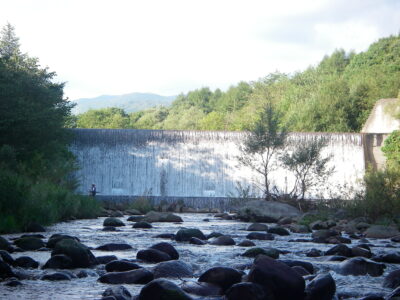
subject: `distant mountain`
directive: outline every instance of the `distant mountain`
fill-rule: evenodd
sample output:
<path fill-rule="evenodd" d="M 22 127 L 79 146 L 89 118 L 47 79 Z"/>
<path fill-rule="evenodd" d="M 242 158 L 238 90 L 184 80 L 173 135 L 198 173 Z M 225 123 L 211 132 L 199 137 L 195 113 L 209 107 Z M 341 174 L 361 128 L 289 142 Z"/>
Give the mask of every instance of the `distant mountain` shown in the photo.
<path fill-rule="evenodd" d="M 98 109 L 110 107 L 116 107 L 124 109 L 127 112 L 133 112 L 148 109 L 152 107 L 161 105 L 168 106 L 175 100 L 176 96 L 161 96 L 156 94 L 146 93 L 129 93 L 131 94 L 117 95 L 103 95 L 98 97 L 92 98 L 83 98 L 72 101 L 78 103 L 73 110 L 73 114 L 80 114 L 85 112 L 91 109 Z"/>

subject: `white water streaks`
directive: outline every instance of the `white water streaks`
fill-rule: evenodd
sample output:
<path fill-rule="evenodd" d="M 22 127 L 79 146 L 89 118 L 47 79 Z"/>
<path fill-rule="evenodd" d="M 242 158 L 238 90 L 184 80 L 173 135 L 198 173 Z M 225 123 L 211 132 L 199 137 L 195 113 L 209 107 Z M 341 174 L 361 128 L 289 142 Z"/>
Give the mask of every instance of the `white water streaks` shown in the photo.
<path fill-rule="evenodd" d="M 257 186 L 261 184 L 262 177 L 254 171 L 241 165 L 237 158 L 240 153 L 239 146 L 246 133 L 242 132 L 202 131 L 128 130 L 124 129 L 75 129 L 71 149 L 77 158 L 80 168 L 76 173 L 80 184 L 77 191 L 86 195 L 91 184 L 95 183 L 100 195 L 107 196 L 127 195 L 134 196 L 148 195 L 166 197 L 225 197 L 237 194 L 238 182 L 243 187 L 250 186 L 251 193 L 258 197 L 262 195 Z M 327 145 L 323 150 L 323 156 L 332 156 L 329 165 L 334 168 L 334 172 L 327 182 L 311 190 L 306 194 L 306 198 L 329 198 L 338 195 L 344 198 L 353 196 L 354 192 L 362 189 L 361 180 L 365 172 L 365 162 L 362 134 L 352 133 L 290 133 L 288 139 L 289 145 L 294 145 L 310 139 L 324 139 Z M 282 193 L 290 191 L 294 181 L 293 174 L 278 165 L 271 174 L 272 182 Z"/>

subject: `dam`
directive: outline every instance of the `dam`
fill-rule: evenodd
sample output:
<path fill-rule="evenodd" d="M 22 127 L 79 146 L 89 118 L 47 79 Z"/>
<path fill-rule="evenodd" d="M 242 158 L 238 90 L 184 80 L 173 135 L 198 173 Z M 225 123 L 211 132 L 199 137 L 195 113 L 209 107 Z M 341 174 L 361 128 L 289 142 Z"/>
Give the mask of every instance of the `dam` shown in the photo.
<path fill-rule="evenodd" d="M 262 197 L 259 187 L 263 179 L 258 173 L 239 163 L 240 145 L 245 138 L 246 132 L 202 131 L 140 130 L 132 129 L 72 129 L 74 137 L 70 148 L 76 157 L 80 168 L 75 174 L 79 182 L 78 192 L 87 195 L 90 185 L 95 182 L 101 197 L 119 198 L 149 196 L 159 199 L 177 199 L 181 198 L 204 199 L 226 198 L 239 196 L 239 188 L 248 188 L 251 197 Z M 288 138 L 289 146 L 315 139 L 324 139 L 326 145 L 321 153 L 323 157 L 330 156 L 329 166 L 334 168 L 332 175 L 326 180 L 308 191 L 305 196 L 311 199 L 349 198 L 362 189 L 362 179 L 369 164 L 374 167 L 374 158 L 386 135 L 381 134 L 356 133 L 289 133 Z M 272 187 L 281 194 L 289 193 L 295 180 L 293 174 L 277 164 L 271 173 Z M 274 164 L 279 161 L 275 157 Z"/>

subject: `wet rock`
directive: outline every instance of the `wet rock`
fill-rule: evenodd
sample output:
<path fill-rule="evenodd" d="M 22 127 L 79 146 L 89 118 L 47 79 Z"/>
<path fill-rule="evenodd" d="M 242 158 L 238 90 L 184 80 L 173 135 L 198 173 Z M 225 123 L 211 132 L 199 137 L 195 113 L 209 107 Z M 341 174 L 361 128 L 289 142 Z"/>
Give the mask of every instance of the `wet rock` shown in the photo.
<path fill-rule="evenodd" d="M 390 263 L 396 264 L 400 264 L 400 254 L 395 252 L 391 252 L 393 253 L 388 253 L 377 255 L 372 258 L 372 260 L 379 262 Z"/>
<path fill-rule="evenodd" d="M 299 224 L 290 224 L 288 227 L 291 232 L 298 233 L 307 233 L 311 232 L 311 231 L 308 226 Z"/>
<path fill-rule="evenodd" d="M 289 231 L 288 230 L 284 228 L 279 226 L 274 226 L 276 227 L 271 227 L 268 229 L 268 233 L 275 234 L 282 236 L 286 236 L 290 235 Z"/>
<path fill-rule="evenodd" d="M 326 261 L 343 261 L 347 259 L 348 259 L 348 257 L 336 255 L 332 256 L 328 257 L 327 256 Z"/>
<path fill-rule="evenodd" d="M 136 258 L 143 261 L 152 263 L 156 263 L 166 261 L 168 261 L 172 259 L 168 254 L 162 251 L 155 249 L 147 249 L 145 250 L 141 250 L 137 252 Z"/>
<path fill-rule="evenodd" d="M 19 280 L 13 279 L 8 281 L 5 284 L 6 286 L 13 287 L 21 286 L 22 284 Z"/>
<path fill-rule="evenodd" d="M 98 275 L 95 271 L 88 269 L 83 269 L 85 270 L 81 270 L 75 275 L 79 278 L 94 277 L 98 277 Z"/>
<path fill-rule="evenodd" d="M 24 250 L 29 250 L 27 251 L 33 250 L 37 250 L 43 247 L 45 247 L 45 243 L 39 238 L 33 237 L 22 237 L 24 238 L 20 238 L 14 241 L 14 244 L 18 246 L 20 248 Z"/>
<path fill-rule="evenodd" d="M 162 233 L 164 234 L 160 234 L 153 237 L 156 238 L 171 239 L 173 239 L 171 240 L 175 239 L 175 234 L 169 233 Z"/>
<path fill-rule="evenodd" d="M 191 237 L 189 241 L 190 244 L 197 245 L 205 245 L 206 243 L 206 242 L 200 239 L 195 237 Z"/>
<path fill-rule="evenodd" d="M 67 274 L 63 272 L 55 272 L 57 273 L 47 274 L 44 275 L 40 278 L 41 280 L 54 281 L 71 280 L 71 277 Z"/>
<path fill-rule="evenodd" d="M 104 226 L 102 230 L 103 231 L 111 232 L 118 231 L 119 231 L 116 227 L 112 226 Z"/>
<path fill-rule="evenodd" d="M 122 212 L 118 210 L 114 210 L 116 211 L 111 211 L 110 216 L 111 217 L 116 217 L 114 218 L 122 217 L 124 216 L 123 212 Z"/>
<path fill-rule="evenodd" d="M 339 235 L 339 233 L 333 230 L 327 229 L 323 229 L 325 230 L 318 230 L 312 233 L 312 235 L 311 235 L 313 239 L 325 239 L 325 240 L 331 237 L 335 237 Z"/>
<path fill-rule="evenodd" d="M 221 237 L 217 237 L 210 240 L 210 244 L 213 245 L 219 245 L 223 246 L 234 245 L 236 244 L 234 240 L 229 236 L 219 236 Z"/>
<path fill-rule="evenodd" d="M 310 228 L 313 230 L 316 230 L 329 229 L 328 223 L 324 221 L 318 220 L 310 224 Z"/>
<path fill-rule="evenodd" d="M 3 250 L 11 252 L 12 248 L 11 243 L 6 239 L 4 237 L 0 236 L 0 250 Z"/>
<path fill-rule="evenodd" d="M 296 217 L 301 215 L 301 212 L 296 208 L 287 204 L 274 201 L 255 200 L 247 202 L 243 207 L 241 207 L 238 212 L 237 217 L 241 220 L 249 222 L 249 221 L 256 222 L 264 222 L 268 223 L 275 222 L 284 217 Z"/>
<path fill-rule="evenodd" d="M 334 237 L 330 237 L 324 242 L 331 244 L 351 244 L 351 239 L 345 237 L 339 236 L 332 236 Z"/>
<path fill-rule="evenodd" d="M 251 247 L 255 246 L 255 243 L 249 240 L 246 239 L 242 241 L 238 244 L 238 246 L 245 247 Z"/>
<path fill-rule="evenodd" d="M 400 287 L 398 288 L 397 288 L 390 293 L 385 299 L 388 300 L 398 300 L 400 297 Z"/>
<path fill-rule="evenodd" d="M 142 267 L 137 264 L 129 261 L 123 260 L 115 260 L 110 262 L 105 265 L 105 270 L 108 272 L 122 272 L 126 271 L 135 270 L 140 268 Z"/>
<path fill-rule="evenodd" d="M 138 210 L 136 209 L 128 209 L 126 211 L 125 209 L 125 213 L 128 215 L 133 216 L 139 216 L 143 214 Z"/>
<path fill-rule="evenodd" d="M 200 282 L 205 282 L 217 285 L 221 287 L 224 291 L 226 290 L 234 284 L 240 282 L 241 280 L 242 274 L 238 271 L 232 268 L 224 267 L 215 267 L 210 269 L 209 269 L 200 276 L 198 280 Z"/>
<path fill-rule="evenodd" d="M 266 291 L 263 288 L 263 287 L 257 284 L 249 282 L 241 282 L 243 283 L 239 283 L 235 284 L 228 289 L 225 295 L 226 299 L 227 300 L 245 300 L 243 299 L 252 300 L 265 300 L 274 299 L 272 293 L 269 294 L 271 295 L 266 295 Z"/>
<path fill-rule="evenodd" d="M 56 244 L 62 240 L 67 239 L 74 240 L 79 242 L 79 239 L 75 237 L 67 235 L 59 234 L 53 234 L 49 239 L 46 245 L 47 248 L 54 248 Z"/>
<path fill-rule="evenodd" d="M 249 257 L 255 257 L 261 254 L 265 255 L 272 258 L 277 259 L 279 258 L 279 252 L 277 249 L 271 248 L 264 248 L 257 247 L 246 250 L 242 255 L 242 256 Z"/>
<path fill-rule="evenodd" d="M 96 259 L 90 250 L 86 246 L 75 240 L 71 239 L 63 239 L 57 243 L 54 249 L 51 254 L 53 256 L 59 254 L 63 254 L 69 257 L 72 261 L 72 266 L 75 268 L 84 268 L 92 266 L 97 263 Z"/>
<path fill-rule="evenodd" d="M 383 287 L 390 288 L 394 289 L 400 286 L 400 270 L 395 270 L 391 272 L 385 277 L 383 284 Z"/>
<path fill-rule="evenodd" d="M 25 228 L 26 232 L 46 232 L 46 229 L 41 225 L 37 223 L 31 223 Z"/>
<path fill-rule="evenodd" d="M 315 248 L 314 248 L 310 249 L 310 250 L 306 252 L 306 256 L 309 257 L 319 257 L 323 255 L 323 251 L 319 250 Z"/>
<path fill-rule="evenodd" d="M 396 236 L 392 238 L 391 237 L 391 241 L 396 243 L 400 243 L 400 235 Z"/>
<path fill-rule="evenodd" d="M 145 216 L 142 221 L 151 222 L 149 223 L 156 222 L 183 222 L 182 218 L 181 217 L 171 213 L 166 213 L 150 211 Z"/>
<path fill-rule="evenodd" d="M 383 264 L 377 263 L 367 259 L 360 257 L 355 257 L 346 260 L 342 262 L 339 266 L 338 272 L 343 275 L 352 275 L 357 276 L 370 274 L 368 275 L 375 277 L 382 275 L 386 266 Z"/>
<path fill-rule="evenodd" d="M 144 218 L 144 216 L 140 216 L 136 215 L 134 216 L 130 216 L 127 220 L 127 221 L 134 222 L 138 222 L 143 220 Z"/>
<path fill-rule="evenodd" d="M 181 288 L 186 292 L 192 294 L 200 296 L 212 296 L 221 295 L 224 293 L 223 292 L 222 288 L 216 285 L 210 283 L 204 282 L 199 282 L 187 281 L 182 284 Z"/>
<path fill-rule="evenodd" d="M 175 248 L 174 246 L 169 243 L 163 242 L 159 243 L 158 243 L 151 246 L 150 249 L 155 249 L 166 253 L 174 260 L 179 259 L 179 254 Z"/>
<path fill-rule="evenodd" d="M 301 266 L 292 266 L 294 267 L 290 267 L 301 276 L 305 276 L 310 275 L 310 272 L 309 272 L 304 268 Z"/>
<path fill-rule="evenodd" d="M 334 280 L 330 274 L 321 274 L 317 276 L 307 285 L 307 286 L 305 291 L 307 296 L 306 295 L 306 300 L 329 300 L 333 299 L 334 296 L 336 291 L 336 285 Z"/>
<path fill-rule="evenodd" d="M 285 264 L 290 267 L 299 266 L 303 267 L 304 268 L 311 274 L 315 273 L 314 272 L 314 267 L 312 263 L 298 260 L 289 260 L 281 259 L 280 262 Z"/>
<path fill-rule="evenodd" d="M 24 268 L 31 268 L 35 269 L 39 267 L 39 262 L 36 261 L 30 257 L 26 256 L 22 256 L 15 259 L 15 265 Z"/>
<path fill-rule="evenodd" d="M 5 250 L 0 250 L 0 258 L 6 263 L 10 265 L 14 265 L 15 261 L 14 260 L 9 253 Z"/>
<path fill-rule="evenodd" d="M 5 279 L 3 278 L 7 278 L 16 277 L 16 276 L 9 265 L 2 260 L 0 260 L 0 278 Z"/>
<path fill-rule="evenodd" d="M 352 257 L 352 250 L 347 246 L 343 244 L 339 244 L 331 248 L 325 252 L 325 255 L 336 255 L 348 257 Z"/>
<path fill-rule="evenodd" d="M 223 236 L 223 234 L 219 232 L 212 232 L 206 236 L 207 240 L 209 239 L 218 237 Z"/>
<path fill-rule="evenodd" d="M 130 292 L 123 286 L 120 286 L 116 287 L 111 287 L 106 289 L 102 294 L 103 297 L 111 297 L 115 299 L 116 300 L 131 300 L 132 296 Z"/>
<path fill-rule="evenodd" d="M 254 240 L 274 240 L 274 236 L 270 233 L 254 232 L 250 232 L 246 237 L 247 239 Z"/>
<path fill-rule="evenodd" d="M 285 217 L 281 218 L 278 222 L 279 225 L 287 225 L 293 223 L 293 218 L 289 217 Z"/>
<path fill-rule="evenodd" d="M 96 260 L 98 264 L 106 264 L 112 261 L 117 260 L 119 259 L 114 255 L 107 255 L 105 256 L 100 256 L 96 257 Z"/>
<path fill-rule="evenodd" d="M 103 226 L 109 226 L 118 227 L 125 226 L 124 222 L 121 220 L 117 218 L 113 217 L 107 217 L 103 222 Z"/>
<path fill-rule="evenodd" d="M 385 300 L 385 298 L 379 295 L 368 295 L 364 297 L 358 300 Z"/>
<path fill-rule="evenodd" d="M 287 265 L 264 255 L 259 255 L 254 261 L 254 263 L 248 275 L 248 281 L 261 285 L 265 291 L 269 291 L 274 294 L 275 299 L 284 300 L 303 299 L 304 296 L 305 284 L 303 277 L 298 274 Z"/>
<path fill-rule="evenodd" d="M 133 271 L 119 272 L 112 272 L 101 276 L 98 280 L 103 283 L 116 284 L 145 284 L 149 282 L 154 279 L 154 277 L 153 273 L 146 269 L 142 268 L 143 269 L 131 270 Z"/>
<path fill-rule="evenodd" d="M 153 271 L 154 275 L 155 278 L 159 278 L 163 277 L 168 278 L 174 278 L 193 277 L 193 268 L 188 264 L 181 261 L 169 261 L 165 262 L 162 262 L 155 266 Z"/>
<path fill-rule="evenodd" d="M 140 292 L 139 296 L 138 296 L 137 300 L 192 300 L 192 298 L 188 295 L 180 288 L 174 283 L 164 279 L 156 279 L 145 285 Z"/>
<path fill-rule="evenodd" d="M 400 233 L 396 228 L 388 226 L 378 225 L 373 225 L 367 229 L 364 233 L 366 238 L 382 238 L 380 239 L 388 238 L 392 238 L 392 237 L 400 235 Z"/>
<path fill-rule="evenodd" d="M 202 240 L 206 240 L 206 238 L 202 232 L 198 229 L 194 228 L 190 228 L 188 229 L 181 229 L 177 232 L 175 237 L 176 241 L 189 241 L 191 237 L 195 237 L 200 239 Z"/>
<path fill-rule="evenodd" d="M 136 228 L 147 229 L 153 228 L 153 227 L 150 223 L 143 221 L 139 221 L 141 222 L 135 222 L 137 223 L 133 224 L 132 228 Z"/>
<path fill-rule="evenodd" d="M 254 224 L 249 225 L 246 230 L 249 231 L 266 231 L 268 230 L 268 226 L 264 224 L 256 223 L 252 223 Z"/>
<path fill-rule="evenodd" d="M 373 257 L 371 251 L 362 247 L 356 246 L 351 248 L 351 253 L 353 257 L 359 256 L 369 258 Z"/>
<path fill-rule="evenodd" d="M 124 243 L 107 243 L 109 244 L 102 245 L 96 248 L 96 250 L 107 251 L 117 251 L 124 250 L 133 249 L 132 246 L 129 245 Z"/>

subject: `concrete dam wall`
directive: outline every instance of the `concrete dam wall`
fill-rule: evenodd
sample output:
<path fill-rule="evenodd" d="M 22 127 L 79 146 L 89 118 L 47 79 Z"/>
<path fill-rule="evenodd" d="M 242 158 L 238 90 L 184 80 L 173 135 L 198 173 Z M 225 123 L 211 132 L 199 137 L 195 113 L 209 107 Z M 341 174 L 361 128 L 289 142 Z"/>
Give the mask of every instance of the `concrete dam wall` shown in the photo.
<path fill-rule="evenodd" d="M 70 148 L 77 158 L 80 168 L 76 173 L 80 183 L 78 193 L 87 194 L 91 184 L 95 183 L 101 196 L 114 197 L 141 196 L 146 195 L 158 198 L 223 198 L 238 195 L 237 188 L 239 183 L 242 187 L 248 187 L 254 196 L 262 196 L 257 186 L 261 184 L 262 178 L 259 174 L 239 164 L 237 157 L 240 153 L 239 146 L 246 133 L 242 132 L 200 131 L 129 130 L 124 129 L 73 129 L 74 138 Z M 328 181 L 309 191 L 306 198 L 331 198 L 335 196 L 349 197 L 362 188 L 361 181 L 366 169 L 366 164 L 374 161 L 372 148 L 382 139 L 371 137 L 366 140 L 365 134 L 351 133 L 291 133 L 288 138 L 289 144 L 294 145 L 312 139 L 324 139 L 328 145 L 323 149 L 323 156 L 332 156 L 329 165 L 334 167 L 334 172 Z M 295 178 L 290 172 L 278 166 L 271 174 L 272 184 L 282 193 L 290 192 Z M 367 146 L 372 151 L 365 151 Z"/>

